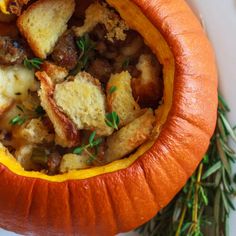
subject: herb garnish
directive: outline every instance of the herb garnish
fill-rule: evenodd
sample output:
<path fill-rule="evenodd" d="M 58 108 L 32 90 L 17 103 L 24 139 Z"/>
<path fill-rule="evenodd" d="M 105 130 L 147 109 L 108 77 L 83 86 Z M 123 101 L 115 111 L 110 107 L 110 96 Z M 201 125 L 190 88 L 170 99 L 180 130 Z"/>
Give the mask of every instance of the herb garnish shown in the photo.
<path fill-rule="evenodd" d="M 85 70 L 88 65 L 88 63 L 91 58 L 91 51 L 94 50 L 95 46 L 95 42 L 91 40 L 88 34 L 85 34 L 85 35 L 77 39 L 76 42 L 77 47 L 80 49 L 80 52 L 78 64 L 76 69 L 80 71 L 81 70 Z"/>
<path fill-rule="evenodd" d="M 21 125 L 25 123 L 26 119 L 26 117 L 22 117 L 19 115 L 18 115 L 14 117 L 10 120 L 9 124 L 14 125 Z"/>
<path fill-rule="evenodd" d="M 35 58 L 29 59 L 28 58 L 24 59 L 24 63 L 23 61 L 24 66 L 31 70 L 34 69 L 40 69 L 40 67 L 43 63 L 43 60 L 39 58 Z"/>
<path fill-rule="evenodd" d="M 114 93 L 117 89 L 117 87 L 116 86 L 112 86 L 109 90 L 109 94 L 110 94 Z"/>
<path fill-rule="evenodd" d="M 120 121 L 119 117 L 116 112 L 110 112 L 112 113 L 108 113 L 107 112 L 105 121 L 107 125 L 108 126 L 114 128 L 116 130 L 118 130 L 118 128 Z"/>
<path fill-rule="evenodd" d="M 90 136 L 89 139 L 89 143 L 85 145 L 83 145 L 74 149 L 73 153 L 79 155 L 80 155 L 84 152 L 86 152 L 89 156 L 88 164 L 90 164 L 96 159 L 97 155 L 97 149 L 99 145 L 103 142 L 103 139 L 101 138 L 95 139 L 96 134 L 95 130 Z M 94 153 L 92 153 L 88 150 L 90 149 L 94 149 Z"/>
<path fill-rule="evenodd" d="M 204 158 L 195 172 L 182 190 L 168 206 L 163 209 L 150 221 L 137 230 L 144 236 L 164 236 L 168 235 L 183 236 L 198 236 L 207 235 L 224 236 L 228 235 L 227 224 L 230 210 L 235 208 L 231 199 L 236 194 L 231 178 L 232 174 L 231 169 L 231 162 L 236 161 L 236 153 L 228 144 L 230 138 L 235 141 L 236 136 L 234 130 L 230 125 L 226 116 L 229 111 L 229 107 L 221 96 L 219 96 L 217 127 L 213 136 L 208 150 Z"/>

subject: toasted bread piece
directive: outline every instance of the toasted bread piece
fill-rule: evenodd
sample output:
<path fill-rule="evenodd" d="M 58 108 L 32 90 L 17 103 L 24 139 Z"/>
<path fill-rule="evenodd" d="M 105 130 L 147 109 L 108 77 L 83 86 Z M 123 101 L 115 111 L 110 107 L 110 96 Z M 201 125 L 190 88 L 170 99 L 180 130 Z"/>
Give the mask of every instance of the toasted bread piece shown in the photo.
<path fill-rule="evenodd" d="M 18 18 L 17 23 L 18 27 L 20 31 L 24 36 L 27 40 L 31 48 L 37 57 L 44 59 L 51 53 L 58 39 L 63 33 L 67 27 L 67 23 L 73 13 L 75 6 L 74 0 L 39 0 L 34 3 Z"/>
<path fill-rule="evenodd" d="M 63 83 L 56 85 L 55 89 L 54 98 L 57 105 L 76 125 L 78 129 L 82 129 L 96 131 L 96 134 L 102 136 L 107 136 L 109 135 L 114 131 L 106 125 L 105 120 L 106 107 L 105 106 L 105 96 L 102 91 L 101 87 L 100 82 L 89 74 L 85 72 L 80 72 L 75 76 L 73 81 L 66 81 Z"/>
<path fill-rule="evenodd" d="M 0 95 L 0 116 L 2 116 L 2 114 L 10 108 L 13 103 L 13 99 L 7 97 L 1 94 Z"/>
<path fill-rule="evenodd" d="M 107 99 L 108 109 L 111 113 L 113 111 L 117 113 L 120 119 L 120 122 L 119 127 L 121 127 L 127 124 L 141 115 L 142 112 L 138 104 L 134 99 L 132 94 L 131 83 L 131 76 L 128 71 L 124 71 L 119 74 L 112 75 L 107 85 Z M 111 93 L 110 91 L 112 87 L 115 88 L 115 91 Z"/>
<path fill-rule="evenodd" d="M 96 25 L 100 23 L 104 25 L 107 31 L 107 33 L 106 37 L 109 41 L 113 42 L 115 40 L 120 40 L 124 41 L 126 39 L 126 35 L 125 30 L 128 30 L 128 26 L 125 23 L 115 12 L 111 10 L 104 4 L 100 4 L 99 2 L 95 2 L 88 7 L 85 13 L 86 14 L 85 19 L 84 25 L 80 27 L 75 27 L 74 30 L 77 37 L 81 37 L 82 36 L 86 33 L 90 32 Z"/>
<path fill-rule="evenodd" d="M 18 133 L 20 137 L 26 140 L 27 140 L 28 143 L 37 144 L 41 144 L 45 142 L 47 142 L 48 143 L 53 141 L 54 139 L 54 134 L 50 133 L 48 129 L 45 126 L 40 119 L 31 119 L 31 120 L 27 122 L 27 123 L 20 127 L 20 129 Z"/>
<path fill-rule="evenodd" d="M 133 78 L 132 81 L 132 87 L 134 96 L 139 102 L 140 105 L 144 107 L 150 107 L 156 108 L 158 104 L 158 101 L 162 98 L 163 92 L 163 82 L 161 79 L 161 65 L 153 59 L 151 55 L 147 54 L 144 54 L 140 56 L 139 61 L 136 67 L 140 72 L 141 70 L 141 75 L 137 78 Z"/>
<path fill-rule="evenodd" d="M 63 67 L 58 66 L 48 61 L 45 61 L 41 66 L 41 70 L 46 72 L 49 77 L 50 77 L 54 84 L 60 83 L 63 82 L 68 75 L 68 71 Z"/>
<path fill-rule="evenodd" d="M 41 104 L 42 106 L 45 110 L 50 119 L 53 124 L 56 133 L 55 140 L 56 143 L 64 147 L 72 147 L 78 145 L 80 142 L 80 134 L 76 127 L 73 123 L 64 113 L 60 111 L 54 100 L 53 96 L 54 90 L 54 85 L 52 81 L 48 75 L 44 72 L 37 72 L 36 75 L 39 80 L 40 80 L 41 84 L 41 90 L 39 91 L 39 95 L 41 100 Z"/>
<path fill-rule="evenodd" d="M 15 100 L 19 101 L 23 101 L 27 99 L 29 90 L 31 91 L 35 89 L 35 86 L 34 71 L 28 69 L 22 65 L 15 65 L 13 66 L 0 66 L 0 94 L 1 94 L 9 98 L 15 99 Z"/>
<path fill-rule="evenodd" d="M 112 161 L 120 159 L 124 157 L 133 151 L 142 144 L 150 137 L 153 127 L 155 120 L 152 109 L 148 109 L 144 114 L 130 123 L 126 126 L 122 128 L 118 131 L 110 136 L 107 140 L 107 149 L 105 152 L 105 158 L 107 162 L 112 162 Z"/>
<path fill-rule="evenodd" d="M 33 151 L 33 145 L 29 144 L 25 145 L 23 145 L 17 148 L 15 153 L 14 155 L 17 160 L 25 170 L 31 170 L 36 168 L 36 165 L 32 162 L 31 158 Z"/>
<path fill-rule="evenodd" d="M 61 173 L 64 173 L 73 170 L 84 169 L 89 167 L 88 162 L 89 158 L 88 156 L 72 154 L 68 154 L 64 155 L 61 161 L 60 167 L 59 169 Z"/>

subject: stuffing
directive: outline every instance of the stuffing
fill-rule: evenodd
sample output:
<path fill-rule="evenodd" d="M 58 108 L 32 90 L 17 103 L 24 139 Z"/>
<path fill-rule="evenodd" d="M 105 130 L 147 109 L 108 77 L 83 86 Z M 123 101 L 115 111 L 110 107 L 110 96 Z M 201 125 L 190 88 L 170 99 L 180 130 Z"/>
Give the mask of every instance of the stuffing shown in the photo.
<path fill-rule="evenodd" d="M 105 120 L 106 109 L 105 100 L 105 96 L 101 88 L 100 82 L 89 74 L 85 72 L 80 72 L 71 80 L 56 85 L 54 94 L 54 98 L 56 103 L 60 110 L 64 113 L 71 119 L 78 129 L 83 129 L 87 130 L 96 131 L 96 135 L 106 136 L 110 135 L 114 131 L 106 125 Z"/>
<path fill-rule="evenodd" d="M 51 79 L 46 73 L 47 72 L 37 72 L 36 75 L 39 80 L 40 80 L 41 84 L 41 88 L 39 92 L 42 107 L 43 107 L 50 119 L 53 124 L 55 131 L 55 140 L 56 144 L 58 144 L 64 147 L 72 147 L 78 145 L 80 142 L 80 134 L 76 127 L 73 123 L 64 113 L 60 111 L 54 100 L 53 96 L 54 90 L 54 85 Z"/>
<path fill-rule="evenodd" d="M 109 137 L 107 139 L 107 149 L 105 152 L 105 158 L 107 162 L 111 162 L 122 158 L 129 154 L 146 141 L 147 141 L 151 134 L 155 120 L 152 109 L 148 109 L 144 114 L 116 132 Z"/>
<path fill-rule="evenodd" d="M 0 11 L 0 22 L 9 23 L 15 20 L 16 18 L 16 16 L 12 14 L 5 14 Z"/>
<path fill-rule="evenodd" d="M 40 119 L 32 119 L 24 125 L 20 127 L 20 131 L 18 133 L 19 136 L 24 139 L 29 143 L 37 144 L 41 144 L 45 142 L 48 143 L 52 142 L 54 139 L 54 134 L 50 133 L 49 131 Z"/>
<path fill-rule="evenodd" d="M 140 105 L 144 107 L 151 106 L 151 107 L 155 107 L 158 102 L 162 97 L 163 89 L 163 82 L 161 79 L 161 65 L 157 63 L 151 55 L 147 54 L 144 54 L 140 56 L 139 61 L 136 67 L 140 72 L 141 70 L 141 75 L 137 78 L 132 79 L 132 87 L 134 96 L 139 102 Z"/>
<path fill-rule="evenodd" d="M 88 168 L 89 166 L 88 162 L 89 158 L 88 156 L 72 154 L 67 154 L 63 156 L 60 166 L 60 173 L 65 173 L 71 170 L 75 170 Z"/>
<path fill-rule="evenodd" d="M 138 104 L 134 99 L 132 94 L 131 83 L 131 76 L 128 71 L 125 71 L 118 74 L 116 74 L 112 75 L 107 85 L 107 97 L 108 109 L 111 113 L 113 111 L 117 113 L 120 119 L 120 122 L 119 127 L 121 127 L 127 124 L 141 115 L 141 110 Z M 116 88 L 114 92 L 110 92 L 112 88 Z"/>
<path fill-rule="evenodd" d="M 7 98 L 11 98 L 16 100 L 19 101 L 24 101 L 28 96 L 28 91 L 30 90 L 34 90 L 36 86 L 36 82 L 34 78 L 34 71 L 30 70 L 26 68 L 22 65 L 17 65 L 13 66 L 0 66 L 0 94 L 6 96 Z"/>
<path fill-rule="evenodd" d="M 104 25 L 107 31 L 107 33 L 106 37 L 109 41 L 113 42 L 115 40 L 120 40 L 124 41 L 126 39 L 126 35 L 124 31 L 128 30 L 129 28 L 128 27 L 122 19 L 114 12 L 106 7 L 106 5 L 103 5 L 97 2 L 92 4 L 87 8 L 87 9 L 85 13 L 85 21 L 83 26 L 74 28 L 75 33 L 77 37 L 81 37 L 82 36 L 86 33 L 90 32 L 96 25 L 100 23 Z"/>
<path fill-rule="evenodd" d="M 12 105 L 13 103 L 13 99 L 7 97 L 1 94 L 0 95 L 0 117 L 2 116 L 4 112 L 8 110 Z"/>
<path fill-rule="evenodd" d="M 67 23 L 73 13 L 75 6 L 74 0 L 38 0 L 27 8 L 17 20 L 17 24 L 20 31 L 27 40 L 31 48 L 37 57 L 44 59 L 52 52 L 54 47 L 60 36 L 64 33 L 67 28 Z"/>
<path fill-rule="evenodd" d="M 21 44 L 17 41 L 12 39 L 12 38 L 5 36 L 0 36 L 0 64 L 8 66 L 18 64 L 23 64 L 24 59 L 27 57 L 26 51 L 24 49 Z"/>
<path fill-rule="evenodd" d="M 27 4 L 30 1 L 28 0 L 5 0 L 5 4 L 7 4 L 1 9 L 5 12 L 6 10 L 11 13 L 19 16 L 21 13 L 23 6 Z"/>
<path fill-rule="evenodd" d="M 30 145 L 25 145 L 21 146 L 16 150 L 15 155 L 14 155 L 17 160 L 25 170 L 31 170 L 36 168 L 36 164 L 31 160 L 31 158 L 33 151 L 33 145 L 32 145 L 28 144 Z"/>
<path fill-rule="evenodd" d="M 41 70 L 46 72 L 47 74 L 51 79 L 54 84 L 60 83 L 63 82 L 68 75 L 68 71 L 63 67 L 58 66 L 50 62 L 46 61 L 41 65 Z"/>

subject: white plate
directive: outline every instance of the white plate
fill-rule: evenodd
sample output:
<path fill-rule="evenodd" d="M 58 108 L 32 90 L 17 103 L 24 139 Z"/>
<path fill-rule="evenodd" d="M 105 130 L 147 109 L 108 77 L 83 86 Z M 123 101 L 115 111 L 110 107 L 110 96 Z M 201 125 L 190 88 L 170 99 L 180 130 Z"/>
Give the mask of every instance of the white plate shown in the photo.
<path fill-rule="evenodd" d="M 232 110 L 229 116 L 230 120 L 232 124 L 236 124 L 236 102 L 235 98 L 236 90 L 236 0 L 188 0 L 192 7 L 195 11 L 197 15 L 203 19 L 208 34 L 215 48 L 217 59 L 218 66 L 219 70 L 220 84 L 220 89 Z M 230 236 L 236 236 L 236 212 L 232 212 L 230 216 L 230 224 L 229 222 L 230 230 Z M 12 236 L 17 235 L 0 229 L 0 236 Z M 138 235 L 135 233 L 129 233 L 125 234 L 120 234 L 120 236 L 133 236 Z M 236 171 L 236 166 L 234 166 L 234 171 Z M 235 205 L 236 207 L 236 199 L 234 199 Z"/>

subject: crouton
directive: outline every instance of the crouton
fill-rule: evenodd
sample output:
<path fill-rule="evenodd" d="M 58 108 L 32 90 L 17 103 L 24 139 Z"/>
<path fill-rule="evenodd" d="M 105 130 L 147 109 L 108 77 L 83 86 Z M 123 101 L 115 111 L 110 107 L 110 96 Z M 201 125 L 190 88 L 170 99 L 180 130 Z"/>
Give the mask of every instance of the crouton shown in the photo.
<path fill-rule="evenodd" d="M 25 145 L 18 147 L 14 155 L 16 159 L 21 165 L 25 170 L 31 170 L 36 169 L 36 165 L 32 162 L 31 158 L 33 151 L 33 145 L 29 144 L 30 145 Z"/>
<path fill-rule="evenodd" d="M 131 83 L 131 76 L 128 71 L 126 71 L 119 74 L 112 75 L 107 85 L 107 99 L 108 109 L 111 113 L 112 111 L 117 113 L 120 119 L 119 127 L 121 127 L 127 124 L 133 120 L 140 116 L 142 111 L 137 103 L 134 99 L 132 94 Z M 112 88 L 116 88 L 114 92 L 110 92 Z"/>
<path fill-rule="evenodd" d="M 60 109 L 64 113 L 74 122 L 78 129 L 83 130 L 81 129 L 96 131 L 96 134 L 102 136 L 107 136 L 111 134 L 113 130 L 105 124 L 105 118 L 106 109 L 105 104 L 105 96 L 102 91 L 101 87 L 100 82 L 89 74 L 85 72 L 80 72 L 75 76 L 73 81 L 66 81 L 60 84 L 57 84 L 55 88 L 54 98 L 57 105 Z"/>
<path fill-rule="evenodd" d="M 89 157 L 87 156 L 72 154 L 68 154 L 64 155 L 61 161 L 60 167 L 59 169 L 61 173 L 65 173 L 70 171 L 73 170 L 84 169 L 89 167 L 89 165 L 88 163 Z"/>
<path fill-rule="evenodd" d="M 161 65 L 156 62 L 152 56 L 147 54 L 144 54 L 140 56 L 139 61 L 136 67 L 140 72 L 141 70 L 141 75 L 137 78 L 133 78 L 132 81 L 132 87 L 134 96 L 139 102 L 139 104 L 143 107 L 149 107 L 156 108 L 158 105 L 158 101 L 162 98 L 163 92 L 163 82 L 161 78 Z"/>
<path fill-rule="evenodd" d="M 36 75 L 39 80 L 40 80 L 41 84 L 41 90 L 39 91 L 39 95 L 41 100 L 41 104 L 44 109 L 52 122 L 55 130 L 55 142 L 60 145 L 64 147 L 72 147 L 78 145 L 80 142 L 80 134 L 76 127 L 73 123 L 64 113 L 60 111 L 54 100 L 53 96 L 54 90 L 54 85 L 52 81 L 48 75 L 44 72 L 37 72 Z"/>
<path fill-rule="evenodd" d="M 130 123 L 126 126 L 122 128 L 118 131 L 110 136 L 107 140 L 107 149 L 105 152 L 105 158 L 107 162 L 111 162 L 122 158 L 129 154 L 146 141 L 147 141 L 151 134 L 155 120 L 152 109 L 148 109 L 144 114 Z"/>
<path fill-rule="evenodd" d="M 44 59 L 52 52 L 55 45 L 58 39 L 64 32 L 67 28 L 67 23 L 73 13 L 75 6 L 74 0 L 38 0 L 23 12 L 21 16 L 17 19 L 17 24 L 20 31 L 24 36 L 27 40 L 31 48 L 37 57 Z"/>
<path fill-rule="evenodd" d="M 40 119 L 32 119 L 24 125 L 20 127 L 20 129 L 19 133 L 20 137 L 26 140 L 27 140 L 28 143 L 35 144 L 41 144 L 45 142 L 47 142 L 48 143 L 53 141 L 54 139 L 54 134 L 50 133 L 46 127 L 44 125 Z"/>
<path fill-rule="evenodd" d="M 105 4 L 101 4 L 97 2 L 92 4 L 87 8 L 87 9 L 85 13 L 86 17 L 85 16 L 85 21 L 83 26 L 74 28 L 75 33 L 77 37 L 80 37 L 89 32 L 99 23 L 104 24 L 107 31 L 107 33 L 106 37 L 109 41 L 113 42 L 115 40 L 120 40 L 124 41 L 126 39 L 126 35 L 124 31 L 129 29 L 125 22 L 113 11 L 107 8 Z"/>
<path fill-rule="evenodd" d="M 17 65 L 13 66 L 0 66 L 0 94 L 1 94 L 9 98 L 15 99 L 15 100 L 19 101 L 23 101 L 27 99 L 28 93 L 29 90 L 34 89 L 35 85 L 34 73 L 35 72 L 28 69 L 21 65 Z"/>
<path fill-rule="evenodd" d="M 7 97 L 1 94 L 0 95 L 0 116 L 2 116 L 4 112 L 8 110 L 11 106 L 13 103 L 13 99 Z"/>
<path fill-rule="evenodd" d="M 41 65 L 41 70 L 46 72 L 47 74 L 51 79 L 54 84 L 63 82 L 68 75 L 68 71 L 63 67 L 58 66 L 50 62 L 46 61 Z"/>

